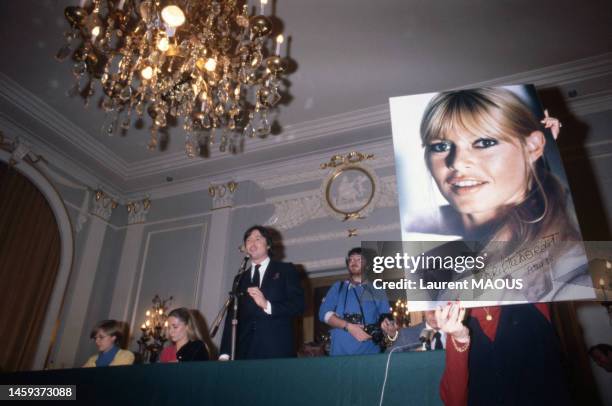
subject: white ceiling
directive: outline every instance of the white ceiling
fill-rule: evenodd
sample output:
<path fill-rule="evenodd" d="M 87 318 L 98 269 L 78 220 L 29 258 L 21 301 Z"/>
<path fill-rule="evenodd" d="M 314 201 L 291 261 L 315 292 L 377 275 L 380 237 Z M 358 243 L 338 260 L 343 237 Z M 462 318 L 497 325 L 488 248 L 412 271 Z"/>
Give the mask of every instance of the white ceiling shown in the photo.
<path fill-rule="evenodd" d="M 36 143 L 61 152 L 94 177 L 120 194 L 143 193 L 166 182 L 167 175 L 179 182 L 200 177 L 210 178 L 266 162 L 281 161 L 319 151 L 331 151 L 374 140 L 391 140 L 387 101 L 392 96 L 438 90 L 470 84 L 612 52 L 612 3 L 608 0 L 572 1 L 566 0 L 514 1 L 466 0 L 369 0 L 276 0 L 276 14 L 284 23 L 284 33 L 291 37 L 289 55 L 297 65 L 297 70 L 289 77 L 291 102 L 279 108 L 277 119 L 282 128 L 281 134 L 264 140 L 250 140 L 241 155 L 215 154 L 210 158 L 189 159 L 182 154 L 184 132 L 178 127 L 170 129 L 170 141 L 165 151 L 147 151 L 148 131 L 131 128 L 126 136 L 107 137 L 101 131 L 105 113 L 93 103 L 86 109 L 80 99 L 65 96 L 72 83 L 71 61 L 57 62 L 53 56 L 63 44 L 62 33 L 68 28 L 63 16 L 65 6 L 78 4 L 78 0 L 5 0 L 0 3 L 0 36 L 3 45 L 0 60 L 0 127 L 10 136 L 9 130 L 35 139 Z M 602 91 L 595 86 L 593 93 Z"/>

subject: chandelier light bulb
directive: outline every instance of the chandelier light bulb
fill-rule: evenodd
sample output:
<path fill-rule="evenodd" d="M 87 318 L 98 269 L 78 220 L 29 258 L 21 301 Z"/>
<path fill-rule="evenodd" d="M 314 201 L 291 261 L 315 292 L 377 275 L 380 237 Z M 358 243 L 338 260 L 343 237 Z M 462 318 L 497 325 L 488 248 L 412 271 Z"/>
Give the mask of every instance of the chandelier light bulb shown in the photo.
<path fill-rule="evenodd" d="M 101 30 L 100 26 L 95 26 L 91 31 L 91 35 L 93 40 L 100 34 Z"/>
<path fill-rule="evenodd" d="M 606 268 L 608 269 L 612 269 L 612 263 L 610 261 L 606 260 Z"/>
<path fill-rule="evenodd" d="M 204 66 L 206 70 L 211 72 L 215 70 L 216 69 L 217 61 L 213 58 L 208 58 Z"/>
<path fill-rule="evenodd" d="M 153 69 L 151 66 L 147 66 L 141 70 L 141 77 L 146 80 L 150 80 L 152 78 L 153 74 Z"/>
<path fill-rule="evenodd" d="M 174 28 L 181 26 L 185 21 L 185 16 L 182 10 L 177 6 L 173 5 L 169 5 L 162 9 L 161 14 L 163 20 L 169 27 Z"/>
<path fill-rule="evenodd" d="M 605 280 L 602 278 L 599 279 L 599 284 L 601 287 L 605 286 Z"/>
<path fill-rule="evenodd" d="M 275 54 L 279 56 L 280 56 L 281 45 L 284 41 L 284 38 L 282 34 L 279 34 L 276 38 L 276 47 Z"/>
<path fill-rule="evenodd" d="M 158 39 L 157 43 L 157 47 L 160 51 L 164 52 L 168 50 L 170 45 L 169 40 L 166 36 L 162 36 Z"/>
<path fill-rule="evenodd" d="M 148 309 L 145 314 L 148 318 L 150 316 L 150 312 Z"/>
<path fill-rule="evenodd" d="M 260 0 L 260 14 L 263 15 L 264 15 L 265 6 L 268 2 L 268 0 Z"/>

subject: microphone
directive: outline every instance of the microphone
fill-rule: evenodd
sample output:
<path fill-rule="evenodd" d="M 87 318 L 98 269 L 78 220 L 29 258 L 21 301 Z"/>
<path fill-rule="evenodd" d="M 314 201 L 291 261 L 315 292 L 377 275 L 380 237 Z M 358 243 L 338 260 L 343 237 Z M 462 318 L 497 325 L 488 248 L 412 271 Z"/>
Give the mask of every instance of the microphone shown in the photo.
<path fill-rule="evenodd" d="M 247 262 L 249 261 L 250 257 L 251 256 L 245 255 L 242 261 L 240 268 L 240 272 L 244 272 L 246 270 Z"/>
<path fill-rule="evenodd" d="M 421 343 L 430 343 L 432 339 L 434 334 L 435 334 L 434 330 L 428 329 L 423 329 L 420 334 L 419 337 L 419 341 L 420 339 Z"/>
<path fill-rule="evenodd" d="M 239 271 L 241 274 L 246 269 L 246 265 L 247 263 L 250 258 L 250 256 L 246 250 L 246 248 L 244 244 L 242 244 L 238 246 L 238 248 L 239 252 L 245 255 L 242 261 Z"/>

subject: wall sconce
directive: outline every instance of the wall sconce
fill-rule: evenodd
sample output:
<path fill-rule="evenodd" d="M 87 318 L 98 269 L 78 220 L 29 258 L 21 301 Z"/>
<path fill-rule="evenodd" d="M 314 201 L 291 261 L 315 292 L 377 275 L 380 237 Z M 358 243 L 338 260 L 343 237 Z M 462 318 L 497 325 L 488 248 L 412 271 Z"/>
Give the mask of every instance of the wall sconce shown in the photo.
<path fill-rule="evenodd" d="M 145 311 L 145 320 L 140 327 L 142 334 L 138 342 L 140 355 L 145 363 L 152 363 L 156 362 L 163 348 L 164 342 L 168 340 L 166 336 L 167 332 L 168 322 L 167 323 L 169 303 L 173 300 L 172 296 L 166 299 L 162 299 L 156 294 L 152 300 L 153 306 Z"/>
<path fill-rule="evenodd" d="M 399 328 L 409 327 L 411 323 L 410 313 L 408 309 L 408 302 L 405 300 L 399 299 L 391 305 L 391 311 L 393 315 L 395 321 Z"/>

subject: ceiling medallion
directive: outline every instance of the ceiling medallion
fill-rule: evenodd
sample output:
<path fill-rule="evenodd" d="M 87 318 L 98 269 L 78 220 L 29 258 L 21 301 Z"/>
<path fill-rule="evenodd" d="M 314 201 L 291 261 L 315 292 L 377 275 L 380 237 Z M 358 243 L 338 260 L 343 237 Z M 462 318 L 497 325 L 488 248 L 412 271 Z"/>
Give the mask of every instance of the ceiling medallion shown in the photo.
<path fill-rule="evenodd" d="M 171 123 L 181 123 L 186 133 L 185 151 L 187 156 L 208 155 L 210 148 L 217 144 L 220 151 L 239 152 L 245 137 L 267 137 L 271 132 L 269 112 L 280 100 L 281 75 L 287 66 L 280 53 L 283 36 L 279 34 L 272 42 L 273 24 L 263 13 L 268 0 L 260 0 L 259 14 L 251 13 L 245 0 L 80 0 L 80 6 L 67 7 L 64 14 L 72 29 L 65 34 L 68 43 L 58 51 L 57 59 L 62 60 L 71 55 L 74 62 L 73 72 L 76 82 L 70 93 L 83 95 L 87 104 L 99 87 L 102 93 L 101 105 L 108 115 L 103 131 L 109 135 L 129 129 L 134 121 L 146 121 L 145 116 L 149 115 L 151 123 L 149 149 L 157 149 L 159 142 L 159 132 Z"/>

